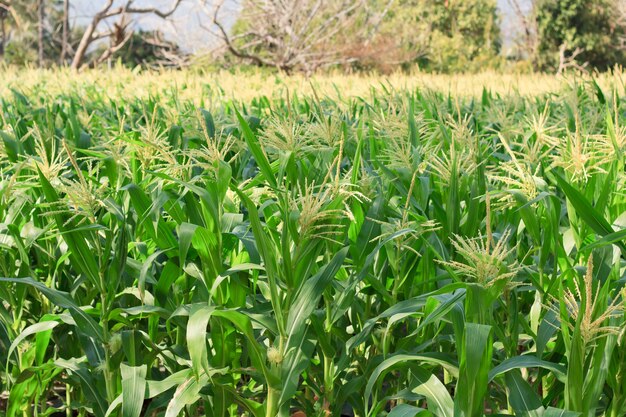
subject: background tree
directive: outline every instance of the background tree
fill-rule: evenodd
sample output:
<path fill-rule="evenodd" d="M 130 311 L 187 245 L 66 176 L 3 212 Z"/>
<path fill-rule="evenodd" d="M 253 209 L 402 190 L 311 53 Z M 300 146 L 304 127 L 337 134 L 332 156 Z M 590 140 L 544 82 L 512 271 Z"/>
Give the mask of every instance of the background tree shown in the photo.
<path fill-rule="evenodd" d="M 230 53 L 238 58 L 260 66 L 274 67 L 287 72 L 298 70 L 309 72 L 328 66 L 353 62 L 359 58 L 354 54 L 359 45 L 366 44 L 372 40 L 388 8 L 373 8 L 378 3 L 362 0 L 244 0 L 237 21 L 232 30 L 227 30 L 221 12 L 223 2 L 219 2 L 213 11 L 213 23 L 217 29 L 217 35 L 222 39 Z M 214 32 L 214 28 L 204 25 L 205 29 Z"/>
<path fill-rule="evenodd" d="M 428 25 L 419 18 L 416 8 L 416 2 L 411 0 L 396 0 L 392 2 L 382 0 L 373 9 L 382 11 L 382 16 L 375 31 L 375 36 L 360 44 L 355 45 L 355 49 L 352 53 L 357 57 L 357 61 L 353 65 L 356 69 L 375 70 L 383 73 L 387 73 L 410 67 L 428 54 L 429 48 L 429 37 L 430 33 Z"/>
<path fill-rule="evenodd" d="M 38 33 L 38 66 L 41 68 L 44 64 L 44 51 L 45 21 L 45 4 L 44 0 L 37 0 L 37 13 L 38 17 L 37 21 Z"/>
<path fill-rule="evenodd" d="M 8 12 L 5 18 L 5 24 L 7 28 L 5 36 L 5 61 L 11 64 L 23 65 L 36 62 L 40 67 L 58 62 L 63 46 L 71 50 L 75 36 L 68 35 L 67 39 L 63 40 L 62 29 L 65 14 L 62 0 L 14 0 L 10 2 L 3 0 Z M 76 34 L 81 34 L 78 26 L 75 30 Z"/>
<path fill-rule="evenodd" d="M 177 43 L 166 39 L 162 32 L 158 31 L 144 31 L 141 30 L 133 32 L 130 38 L 116 54 L 117 59 L 124 65 L 130 67 L 144 66 L 149 68 L 164 67 L 183 67 L 189 65 L 188 54 L 181 50 Z M 96 55 L 101 54 L 103 50 L 94 52 Z"/>
<path fill-rule="evenodd" d="M 62 39 L 61 41 L 62 47 L 59 61 L 62 66 L 66 61 L 69 51 L 70 22 L 69 20 L 70 6 L 70 0 L 63 0 L 62 25 Z"/>
<path fill-rule="evenodd" d="M 133 0 L 123 2 L 111 0 L 103 6 L 86 27 L 78 25 L 70 26 L 70 0 L 0 0 L 0 19 L 0 24 L 5 23 L 5 34 L 0 41 L 5 50 L 4 61 L 16 65 L 35 63 L 40 66 L 52 65 L 57 63 L 63 65 L 70 64 L 77 69 L 85 65 L 97 65 L 111 58 L 118 52 L 122 52 L 130 67 L 142 62 L 148 65 L 173 65 L 186 63 L 186 56 L 175 44 L 165 39 L 161 32 L 135 32 L 138 15 L 152 15 L 167 19 L 183 0 L 171 0 L 169 9 L 165 10 L 149 7 L 136 7 Z M 130 40 L 135 50 L 125 46 Z"/>
<path fill-rule="evenodd" d="M 518 36 L 514 39 L 515 45 L 513 53 L 513 58 L 522 61 L 529 61 L 534 58 L 537 52 L 538 43 L 537 30 L 537 21 L 536 14 L 537 8 L 535 4 L 537 0 L 507 0 L 515 19 L 512 29 L 518 32 Z"/>
<path fill-rule="evenodd" d="M 545 70 L 563 69 L 564 65 L 581 67 L 586 62 L 590 68 L 605 70 L 617 64 L 626 64 L 626 57 L 622 43 L 625 34 L 624 25 L 620 18 L 620 2 L 616 0 L 538 0 L 536 14 L 538 42 L 537 52 L 534 58 L 535 64 L 538 69 Z"/>
<path fill-rule="evenodd" d="M 497 66 L 500 61 L 499 54 L 501 44 L 496 0 L 364 0 L 343 2 L 326 0 L 245 0 L 235 25 L 228 31 L 222 20 L 220 2 L 214 10 L 214 24 L 228 51 L 233 56 L 258 65 L 276 67 L 284 71 L 300 70 L 311 72 L 319 68 L 340 64 L 348 64 L 355 69 L 373 69 L 383 72 L 389 72 L 416 64 L 425 69 L 441 72 L 470 71 Z"/>
<path fill-rule="evenodd" d="M 2 43 L 4 51 L 3 60 L 9 63 L 19 65 L 37 61 L 37 51 L 36 47 L 37 41 L 37 0 L 0 0 L 0 8 L 6 11 L 2 20 L 4 32 Z"/>
<path fill-rule="evenodd" d="M 133 34 L 132 17 L 139 15 L 153 15 L 165 20 L 176 11 L 182 0 L 171 0 L 168 10 L 150 6 L 148 7 L 137 6 L 134 0 L 127 0 L 121 3 L 113 0 L 107 0 L 106 4 L 97 12 L 96 12 L 87 26 L 77 47 L 71 65 L 72 69 L 78 69 L 86 64 L 85 59 L 91 46 L 96 42 L 108 41 L 108 47 L 98 56 L 90 60 L 88 64 L 98 64 L 105 61 L 124 47 Z"/>
<path fill-rule="evenodd" d="M 8 17 L 9 11 L 9 5 L 0 2 L 0 57 L 4 56 L 4 47 L 6 40 L 6 21 Z"/>
<path fill-rule="evenodd" d="M 205 5 L 208 16 L 203 28 L 214 32 L 222 41 L 224 53 L 221 64 L 238 65 L 245 62 L 289 72 L 298 70 L 309 73 L 332 66 L 340 66 L 349 70 L 374 70 L 386 73 L 418 65 L 423 70 L 441 72 L 479 71 L 486 68 L 497 68 L 506 62 L 500 53 L 501 39 L 496 0 L 185 0 Z M 75 69 L 102 64 L 118 56 L 129 65 L 187 65 L 190 57 L 160 32 L 137 32 L 142 26 L 139 22 L 140 16 L 153 16 L 168 21 L 184 0 L 101 0 L 100 7 L 84 25 L 70 24 L 72 0 L 0 0 L 0 57 L 9 64 L 68 65 Z M 507 0 L 510 13 L 516 18 L 519 35 L 506 57 L 519 69 L 563 72 L 569 68 L 605 70 L 617 64 L 626 65 L 626 0 Z M 214 55 L 208 58 L 213 65 Z M 225 9 L 236 5 L 236 10 Z"/>
<path fill-rule="evenodd" d="M 421 27 L 421 31 L 428 34 L 428 50 L 420 60 L 421 65 L 428 69 L 440 72 L 473 71 L 488 67 L 497 66 L 501 44 L 496 0 L 407 0 L 406 2 L 415 21 Z"/>

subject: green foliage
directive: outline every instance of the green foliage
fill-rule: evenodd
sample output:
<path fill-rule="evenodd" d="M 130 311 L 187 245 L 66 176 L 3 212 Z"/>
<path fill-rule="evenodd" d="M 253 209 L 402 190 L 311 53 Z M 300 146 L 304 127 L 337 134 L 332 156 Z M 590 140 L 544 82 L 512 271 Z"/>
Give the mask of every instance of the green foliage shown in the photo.
<path fill-rule="evenodd" d="M 619 22 L 621 10 L 617 0 L 540 0 L 536 5 L 536 13 L 538 45 L 535 61 L 538 67 L 543 70 L 556 68 L 559 61 L 559 49 L 562 45 L 566 45 L 566 53 L 570 54 L 578 48 L 583 52 L 576 57 L 579 63 L 588 63 L 591 68 L 605 70 L 617 65 L 626 65 L 626 54 L 623 47 L 623 40 L 626 35 L 626 30 L 623 24 Z"/>
<path fill-rule="evenodd" d="M 500 30 L 497 15 L 497 5 L 495 0 L 473 0 L 469 1 L 449 0 L 401 0 L 392 7 L 381 30 L 381 36 L 393 35 L 402 37 L 398 46 L 408 52 L 415 51 L 412 62 L 417 62 L 425 69 L 440 72 L 468 72 L 497 67 L 499 62 L 500 38 Z"/>
<path fill-rule="evenodd" d="M 136 89 L 152 85 L 148 99 L 115 99 L 111 92 L 86 83 L 53 95 L 43 82 L 5 96 L 0 103 L 0 394 L 6 417 L 57 414 L 89 416 L 288 416 L 299 410 L 307 415 L 338 416 L 347 408 L 359 416 L 481 417 L 486 414 L 525 416 L 621 416 L 626 411 L 624 281 L 625 137 L 620 117 L 626 108 L 619 96 L 623 85 L 608 91 L 585 79 L 546 96 L 495 95 L 485 90 L 481 97 L 454 97 L 435 91 L 372 90 L 368 97 L 289 96 L 256 98 L 247 102 L 218 99 L 207 88 L 191 101 L 179 97 L 180 90 L 159 89 L 141 76 Z"/>
<path fill-rule="evenodd" d="M 340 31 L 328 29 L 334 35 L 327 39 L 314 32 L 300 37 L 308 39 L 312 44 L 308 55 L 316 53 L 320 48 L 336 50 L 339 57 L 353 61 L 351 68 L 387 72 L 419 65 L 422 69 L 438 72 L 475 72 L 487 68 L 498 68 L 501 62 L 499 55 L 501 43 L 496 0 L 403 0 L 392 2 L 385 0 L 369 0 L 363 12 L 355 11 L 356 18 L 352 24 L 344 24 Z M 242 14 L 232 27 L 235 47 L 260 58 L 279 67 L 279 61 L 295 51 L 282 51 L 283 44 L 295 43 L 303 48 L 288 32 L 284 33 L 278 29 L 278 22 L 268 30 L 269 23 L 259 23 L 259 19 L 270 20 L 267 16 L 261 15 L 253 5 L 244 5 Z M 339 11 L 327 6 L 323 13 L 318 13 L 313 22 L 306 22 L 313 28 L 318 20 L 333 22 L 332 16 Z M 317 2 L 302 2 L 314 10 Z M 386 12 L 380 22 L 371 17 Z M 257 35 L 272 30 L 277 31 L 263 37 Z M 313 45 L 320 36 L 325 42 Z M 234 58 L 226 54 L 226 61 Z M 248 48 L 243 45 L 255 45 Z"/>
<path fill-rule="evenodd" d="M 5 47 L 5 54 L 2 58 L 8 64 L 19 66 L 33 65 L 37 63 L 38 33 L 38 0 L 9 1 L 12 12 L 6 14 L 5 25 L 6 30 L 9 35 Z M 44 42 L 44 60 L 47 67 L 58 63 L 61 51 L 61 36 L 63 17 L 61 1 L 56 0 L 52 1 L 45 1 Z M 76 47 L 82 33 L 82 28 L 76 26 L 69 35 L 69 42 L 72 47 Z"/>

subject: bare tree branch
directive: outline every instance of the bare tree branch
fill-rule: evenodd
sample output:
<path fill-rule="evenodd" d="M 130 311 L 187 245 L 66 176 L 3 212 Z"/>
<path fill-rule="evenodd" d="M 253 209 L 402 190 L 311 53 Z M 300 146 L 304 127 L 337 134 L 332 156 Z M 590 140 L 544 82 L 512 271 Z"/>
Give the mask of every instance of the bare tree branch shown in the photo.
<path fill-rule="evenodd" d="M 60 65 L 65 65 L 66 59 L 71 47 L 69 43 L 69 36 L 70 24 L 69 20 L 70 4 L 70 0 L 63 0 L 63 12 L 62 33 L 60 61 Z"/>
<path fill-rule="evenodd" d="M 394 0 L 389 0 L 374 17 L 370 16 L 366 0 L 245 0 L 239 19 L 244 29 L 238 33 L 230 33 L 220 16 L 224 0 L 219 0 L 213 10 L 213 25 L 229 53 L 238 58 L 260 66 L 271 66 L 287 72 L 298 70 L 308 72 L 330 65 L 353 62 L 358 58 L 350 53 L 357 49 L 355 45 L 366 45 L 376 31 L 382 19 L 387 13 Z M 213 33 L 212 28 L 202 25 L 204 29 Z"/>
<path fill-rule="evenodd" d="M 132 36 L 134 32 L 132 30 L 128 30 L 124 35 L 115 45 L 112 45 L 108 48 L 95 60 L 92 62 L 96 65 L 99 65 L 107 60 L 117 52 L 124 47 L 124 46 Z"/>
<path fill-rule="evenodd" d="M 223 0 L 220 0 L 216 5 L 214 11 L 213 18 L 213 22 L 219 30 L 226 45 L 228 49 L 232 54 L 238 58 L 242 59 L 246 59 L 252 61 L 256 64 L 260 66 L 276 66 L 271 62 L 263 59 L 255 55 L 249 54 L 241 51 L 235 47 L 228 33 L 221 22 L 218 17 L 220 10 L 223 4 Z M 204 28 L 203 24 L 200 25 Z"/>
<path fill-rule="evenodd" d="M 588 64 L 587 62 L 581 64 L 576 61 L 576 58 L 585 51 L 579 47 L 576 48 L 568 54 L 567 53 L 568 46 L 566 42 L 561 44 L 559 48 L 559 62 L 556 74 L 562 74 L 568 69 L 575 69 L 584 73 Z"/>
<path fill-rule="evenodd" d="M 536 10 L 535 0 L 529 0 L 529 10 L 525 11 L 522 8 L 519 0 L 507 0 L 512 9 L 519 25 L 522 31 L 521 44 L 520 46 L 523 54 L 524 54 L 528 57 L 534 57 L 537 51 L 537 46 L 538 40 L 537 35 L 536 18 L 535 14 Z"/>
<path fill-rule="evenodd" d="M 133 7 L 134 0 L 127 0 L 120 6 L 114 7 L 114 0 L 108 0 L 96 14 L 95 14 L 85 30 L 72 61 L 71 67 L 76 70 L 83 66 L 85 62 L 85 57 L 90 46 L 95 42 L 105 38 L 111 39 L 119 33 L 114 30 L 99 32 L 97 31 L 100 25 L 112 18 L 117 17 L 120 19 L 115 23 L 119 25 L 125 22 L 129 15 L 153 15 L 165 20 L 172 15 L 178 8 L 183 0 L 175 0 L 167 10 L 163 10 L 156 7 Z M 132 30 L 129 29 L 130 23 L 124 25 L 125 33 L 117 39 L 114 39 L 100 57 L 97 58 L 91 62 L 97 64 L 103 62 L 120 50 L 124 45 L 132 36 Z"/>
<path fill-rule="evenodd" d="M 23 23 L 19 15 L 16 11 L 12 4 L 14 4 L 10 1 L 6 1 L 0 2 L 0 9 L 2 9 L 6 11 L 10 15 L 17 26 L 18 27 L 22 27 Z"/>

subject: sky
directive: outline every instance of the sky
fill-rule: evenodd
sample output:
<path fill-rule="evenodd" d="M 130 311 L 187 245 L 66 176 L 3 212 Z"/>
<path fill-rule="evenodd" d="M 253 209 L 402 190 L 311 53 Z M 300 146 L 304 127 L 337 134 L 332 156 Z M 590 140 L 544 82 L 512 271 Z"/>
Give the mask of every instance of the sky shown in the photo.
<path fill-rule="evenodd" d="M 210 9 L 208 12 L 206 6 L 202 6 L 203 0 L 183 0 L 182 4 L 172 17 L 170 23 L 153 16 L 147 16 L 141 17 L 138 24 L 142 28 L 148 30 L 160 29 L 167 37 L 176 41 L 186 50 L 193 51 L 211 49 L 218 40 L 201 27 L 211 22 Z M 512 44 L 515 38 L 515 18 L 509 0 L 497 0 L 500 15 L 503 43 L 505 47 Z M 84 25 L 94 13 L 104 4 L 106 0 L 72 0 L 72 22 Z M 137 6 L 160 6 L 163 10 L 167 10 L 169 5 L 173 4 L 174 0 L 136 0 Z M 226 0 L 224 15 L 236 8 L 236 0 Z M 527 7 L 531 0 L 520 0 L 521 7 Z M 211 4 L 209 0 L 209 8 Z"/>

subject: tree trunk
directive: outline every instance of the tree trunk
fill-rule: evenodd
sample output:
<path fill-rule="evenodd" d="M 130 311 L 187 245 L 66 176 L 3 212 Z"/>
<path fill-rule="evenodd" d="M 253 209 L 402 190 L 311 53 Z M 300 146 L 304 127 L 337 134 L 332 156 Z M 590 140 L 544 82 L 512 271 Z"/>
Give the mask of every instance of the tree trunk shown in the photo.
<path fill-rule="evenodd" d="M 45 15 L 44 4 L 44 0 L 38 0 L 38 64 L 41 69 L 44 64 L 44 25 Z"/>
<path fill-rule="evenodd" d="M 92 37 L 97 25 L 100 22 L 92 22 L 86 28 L 84 33 L 78 46 L 75 54 L 71 64 L 71 69 L 78 70 L 82 66 L 87 50 L 91 43 Z"/>
<path fill-rule="evenodd" d="M 62 47 L 60 59 L 60 64 L 63 65 L 65 64 L 68 52 L 69 46 L 69 14 L 70 0 L 64 0 L 63 7 L 63 16 L 62 39 Z"/>
<path fill-rule="evenodd" d="M 6 14 L 5 10 L 1 9 L 0 10 L 0 58 L 4 58 L 5 44 L 5 40 L 6 36 L 5 25 Z"/>

